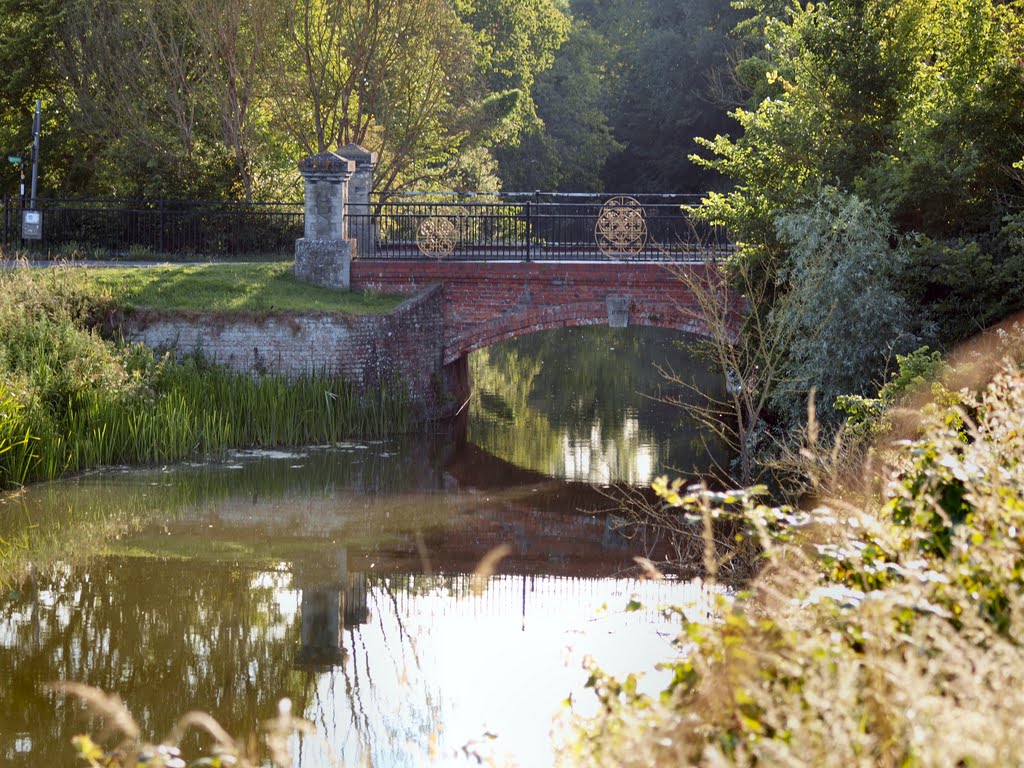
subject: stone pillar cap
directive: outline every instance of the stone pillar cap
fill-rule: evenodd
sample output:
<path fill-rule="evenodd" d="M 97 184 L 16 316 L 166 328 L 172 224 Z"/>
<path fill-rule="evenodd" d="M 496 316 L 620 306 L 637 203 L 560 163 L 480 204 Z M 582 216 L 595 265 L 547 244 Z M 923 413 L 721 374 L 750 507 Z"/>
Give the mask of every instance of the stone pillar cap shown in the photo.
<path fill-rule="evenodd" d="M 344 146 L 340 146 L 335 152 L 339 155 L 354 161 L 359 164 L 369 163 L 376 164 L 378 156 L 376 152 L 373 152 L 355 143 L 350 143 Z"/>
<path fill-rule="evenodd" d="M 339 175 L 343 176 L 352 174 L 355 170 L 355 162 L 330 151 L 324 151 L 314 155 L 298 161 L 298 170 L 304 177 L 309 176 Z"/>

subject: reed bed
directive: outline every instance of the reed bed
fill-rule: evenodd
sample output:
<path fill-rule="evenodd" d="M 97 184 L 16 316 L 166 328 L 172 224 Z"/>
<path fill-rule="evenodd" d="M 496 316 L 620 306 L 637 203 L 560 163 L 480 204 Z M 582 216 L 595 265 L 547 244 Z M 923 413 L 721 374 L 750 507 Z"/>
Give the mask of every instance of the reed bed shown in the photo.
<path fill-rule="evenodd" d="M 201 369 L 193 364 L 170 364 L 153 397 L 127 400 L 94 390 L 77 395 L 68 401 L 61 424 L 44 424 L 35 430 L 10 418 L 12 436 L 0 438 L 0 485 L 9 487 L 98 466 L 122 464 L 157 464 L 197 457 L 220 458 L 229 448 L 273 447 L 335 442 L 355 437 L 376 438 L 409 430 L 413 410 L 406 390 L 400 383 L 362 394 L 341 377 L 314 373 L 292 380 L 274 376 L 256 378 L 215 367 Z"/>
<path fill-rule="evenodd" d="M 160 358 L 141 346 L 127 346 L 102 338 L 94 326 L 112 307 L 110 296 L 77 287 L 71 273 L 57 271 L 43 279 L 22 269 L 0 274 L 0 490 L 92 467 L 116 464 L 155 464 L 197 457 L 221 457 L 228 448 L 291 446 L 339 441 L 355 437 L 376 438 L 409 430 L 414 412 L 407 388 L 397 380 L 367 391 L 360 391 L 341 377 L 327 372 L 314 372 L 293 379 L 272 375 L 255 377 L 210 364 L 197 355 L 179 362 L 167 356 Z"/>

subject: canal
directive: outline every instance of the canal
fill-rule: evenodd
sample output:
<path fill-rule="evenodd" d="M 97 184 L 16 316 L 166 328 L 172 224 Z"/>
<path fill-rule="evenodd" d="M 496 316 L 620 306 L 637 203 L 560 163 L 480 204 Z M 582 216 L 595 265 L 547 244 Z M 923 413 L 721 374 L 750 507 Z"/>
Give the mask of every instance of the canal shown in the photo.
<path fill-rule="evenodd" d="M 650 329 L 589 328 L 547 332 L 483 350 L 470 361 L 475 395 L 455 426 L 436 434 L 281 451 L 234 451 L 226 461 L 140 469 L 116 468 L 34 488 L 0 502 L 0 542 L 4 576 L 0 602 L 0 765 L 74 765 L 73 735 L 103 731 L 77 704 L 45 689 L 52 680 L 80 681 L 121 695 L 147 738 L 162 740 L 181 714 L 196 708 L 210 713 L 233 735 L 256 733 L 285 697 L 319 732 L 292 742 L 299 766 L 473 765 L 480 758 L 527 766 L 550 765 L 571 696 L 574 711 L 585 714 L 594 708 L 582 664 L 589 655 L 612 674 L 648 670 L 645 685 L 657 690 L 656 662 L 671 653 L 676 627 L 659 610 L 670 603 L 705 616 L 712 598 L 700 584 L 679 579 L 640 580 L 634 556 L 664 557 L 657 533 L 626 526 L 617 501 L 621 486 L 644 488 L 659 473 L 699 475 L 725 455 L 659 396 L 664 365 L 707 389 L 717 382 L 677 344 L 681 337 Z M 208 743 L 195 734 L 182 744 L 193 757 Z M 492 569 L 478 570 L 482 559 L 495 551 L 504 554 Z M 625 610 L 635 598 L 644 608 Z"/>

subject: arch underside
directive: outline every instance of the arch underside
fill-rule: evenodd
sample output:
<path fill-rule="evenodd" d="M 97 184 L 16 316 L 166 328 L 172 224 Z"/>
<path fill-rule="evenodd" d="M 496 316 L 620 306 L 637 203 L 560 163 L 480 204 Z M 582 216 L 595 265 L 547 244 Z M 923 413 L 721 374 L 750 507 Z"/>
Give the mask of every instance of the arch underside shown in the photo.
<path fill-rule="evenodd" d="M 445 346 L 444 363 L 449 364 L 469 353 L 509 339 L 551 329 L 610 324 L 607 303 L 595 303 L 564 305 L 542 309 L 532 309 L 503 315 L 491 321 L 480 323 L 464 329 L 454 335 Z M 681 311 L 676 303 L 648 304 L 641 307 L 631 306 L 627 325 L 665 328 L 705 338 L 710 337 L 705 323 Z"/>

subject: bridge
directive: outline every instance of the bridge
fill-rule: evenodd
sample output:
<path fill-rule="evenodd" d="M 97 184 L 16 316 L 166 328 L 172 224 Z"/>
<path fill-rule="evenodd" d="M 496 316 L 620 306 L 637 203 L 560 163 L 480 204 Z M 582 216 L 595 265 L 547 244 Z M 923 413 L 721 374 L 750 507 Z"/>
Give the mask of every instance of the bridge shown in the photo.
<path fill-rule="evenodd" d="M 297 376 L 311 370 L 336 372 L 364 391 L 404 381 L 423 420 L 451 414 L 470 393 L 468 354 L 495 343 L 548 329 L 592 325 L 661 327 L 700 337 L 725 332 L 731 339 L 738 332 L 746 310 L 745 300 L 727 287 L 718 263 L 732 251 L 724 232 L 691 219 L 681 199 L 668 196 L 583 195 L 459 196 L 436 194 L 384 200 L 370 196 L 373 155 L 358 147 L 322 153 L 299 163 L 306 182 L 304 236 L 295 242 L 295 272 L 297 279 L 334 288 L 408 295 L 410 299 L 385 315 L 336 316 L 329 313 L 274 313 L 262 318 L 134 315 L 121 327 L 126 339 L 187 352 L 195 349 L 236 370 Z M 698 295 L 714 296 L 714 322 L 709 326 Z"/>
<path fill-rule="evenodd" d="M 443 322 L 443 364 L 452 365 L 473 351 L 507 339 L 554 328 L 594 325 L 621 327 L 632 325 L 663 327 L 699 336 L 708 335 L 694 296 L 682 280 L 686 276 L 701 277 L 703 281 L 717 279 L 718 265 L 706 263 L 564 262 L 458 261 L 403 261 L 380 259 L 355 259 L 351 265 L 351 286 L 355 290 L 413 294 L 434 285 L 441 285 Z M 744 309 L 740 298 L 723 292 L 732 306 L 730 310 L 731 330 L 737 330 Z"/>
<path fill-rule="evenodd" d="M 370 197 L 376 156 L 357 145 L 309 157 L 298 164 L 306 183 L 305 236 L 296 242 L 295 272 L 298 279 L 339 288 L 425 296 L 429 291 L 432 298 L 406 314 L 386 340 L 373 340 L 374 353 L 392 358 L 374 365 L 377 374 L 397 375 L 409 381 L 415 393 L 424 395 L 426 368 L 430 382 L 443 370 L 448 392 L 460 400 L 469 393 L 468 353 L 498 342 L 547 329 L 583 325 L 656 326 L 705 337 L 710 331 L 693 286 L 708 286 L 719 297 L 727 333 L 735 334 L 744 314 L 744 301 L 726 287 L 716 261 L 731 249 L 725 232 L 692 218 L 683 200 L 669 196 L 594 195 L 447 195 L 432 193 L 381 200 Z"/>

